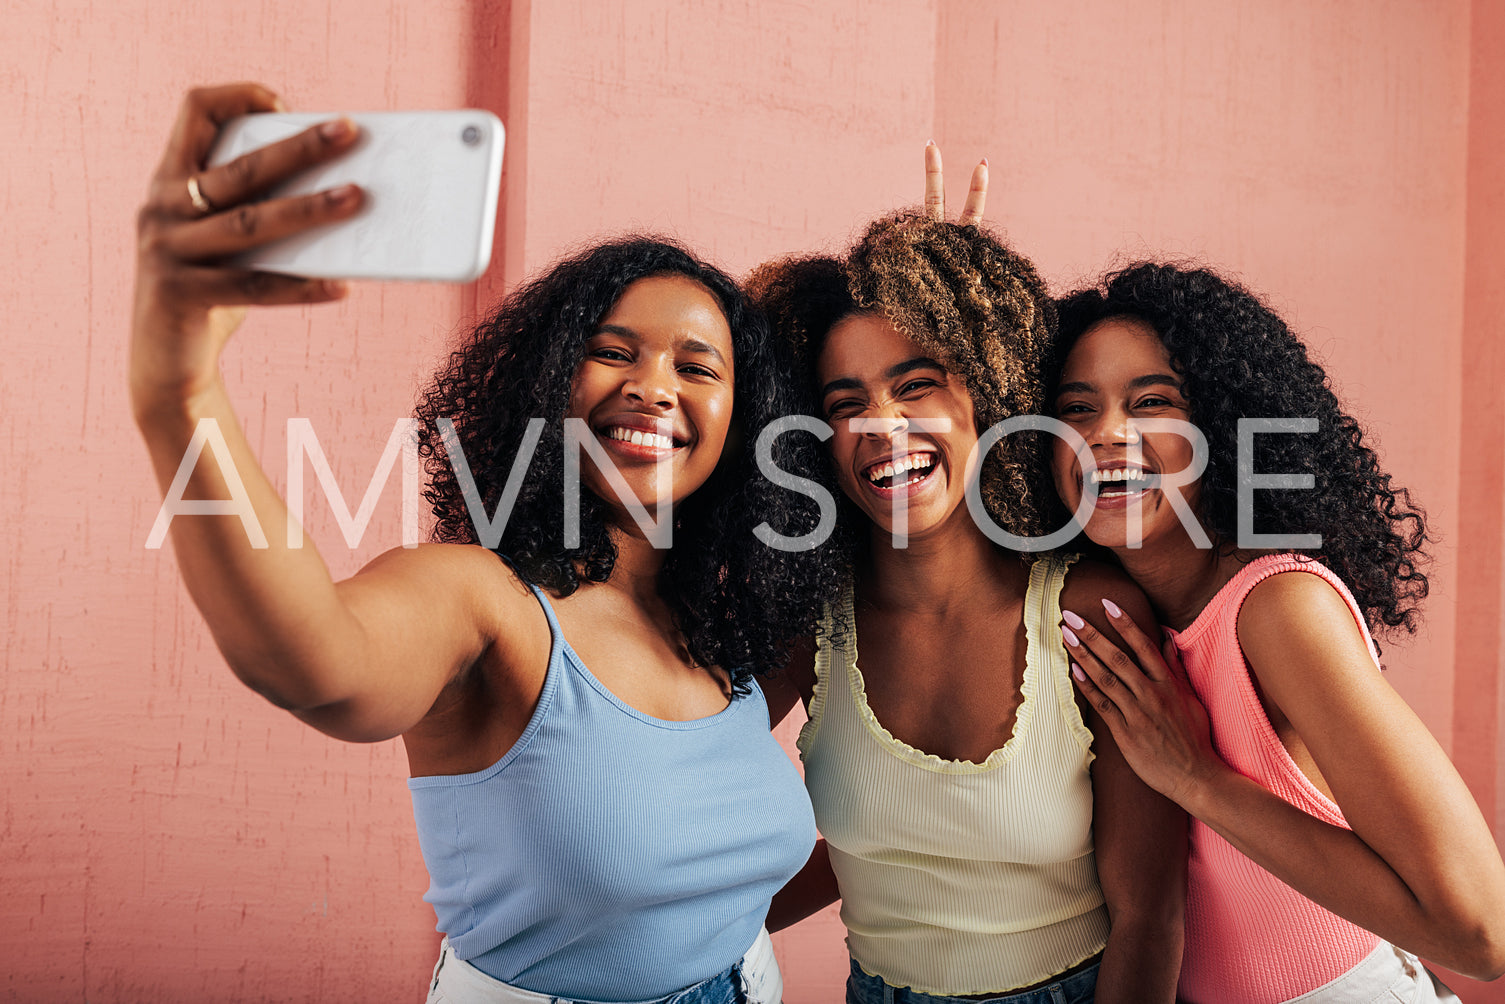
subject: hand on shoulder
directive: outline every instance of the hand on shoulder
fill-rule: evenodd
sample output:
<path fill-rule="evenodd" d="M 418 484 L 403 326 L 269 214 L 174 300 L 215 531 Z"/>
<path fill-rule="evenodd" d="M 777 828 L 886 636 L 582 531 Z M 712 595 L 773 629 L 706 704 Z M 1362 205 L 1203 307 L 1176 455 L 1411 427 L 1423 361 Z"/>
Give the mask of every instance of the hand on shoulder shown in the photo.
<path fill-rule="evenodd" d="M 1158 637 L 1158 622 L 1143 592 L 1122 569 L 1093 560 L 1083 559 L 1074 563 L 1068 572 L 1061 596 L 1061 609 L 1072 611 L 1087 620 L 1121 645 L 1123 641 L 1107 613 L 1103 600 L 1115 604 L 1149 635 Z"/>

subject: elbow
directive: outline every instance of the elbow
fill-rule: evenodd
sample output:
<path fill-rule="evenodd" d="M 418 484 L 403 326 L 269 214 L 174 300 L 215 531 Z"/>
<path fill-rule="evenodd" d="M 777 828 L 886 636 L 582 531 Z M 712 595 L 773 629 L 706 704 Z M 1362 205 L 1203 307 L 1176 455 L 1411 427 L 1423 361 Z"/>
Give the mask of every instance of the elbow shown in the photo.
<path fill-rule="evenodd" d="M 1490 982 L 1498 979 L 1505 974 L 1505 947 L 1496 945 L 1488 950 L 1472 954 L 1465 965 L 1456 966 L 1457 972 L 1472 979 L 1484 982 Z"/>
<path fill-rule="evenodd" d="M 1496 908 L 1489 917 L 1480 918 L 1478 922 L 1460 926 L 1449 935 L 1446 957 L 1440 952 L 1436 957 L 1437 961 L 1469 978 L 1487 982 L 1495 980 L 1505 975 L 1505 908 Z"/>
<path fill-rule="evenodd" d="M 1476 964 L 1472 972 L 1463 973 L 1472 978 L 1487 982 L 1496 980 L 1505 975 L 1505 932 L 1497 925 L 1495 929 L 1489 933 L 1478 948 L 1472 961 Z"/>

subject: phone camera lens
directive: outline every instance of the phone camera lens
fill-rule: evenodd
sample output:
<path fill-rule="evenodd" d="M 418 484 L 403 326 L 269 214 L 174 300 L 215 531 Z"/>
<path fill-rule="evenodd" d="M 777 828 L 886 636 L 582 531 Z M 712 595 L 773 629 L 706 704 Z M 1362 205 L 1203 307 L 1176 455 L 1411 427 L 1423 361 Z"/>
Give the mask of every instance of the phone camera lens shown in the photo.
<path fill-rule="evenodd" d="M 481 141 L 481 131 L 476 125 L 467 125 L 462 132 L 462 141 L 469 146 L 475 146 Z"/>

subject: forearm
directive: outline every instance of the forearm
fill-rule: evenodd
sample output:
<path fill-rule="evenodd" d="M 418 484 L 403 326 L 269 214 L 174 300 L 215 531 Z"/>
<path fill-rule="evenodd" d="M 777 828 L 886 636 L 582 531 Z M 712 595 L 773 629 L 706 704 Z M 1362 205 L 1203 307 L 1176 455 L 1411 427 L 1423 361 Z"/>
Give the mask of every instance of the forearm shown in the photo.
<path fill-rule="evenodd" d="M 1104 1002 L 1174 1002 L 1182 958 L 1190 822 L 1181 807 L 1145 785 L 1130 767 L 1113 733 L 1092 705 L 1083 703 L 1084 719 L 1093 730 L 1095 758 L 1092 768 L 1094 799 L 1094 842 L 1099 875 L 1111 925 L 1099 973 L 1096 1000 Z"/>
<path fill-rule="evenodd" d="M 1178 912 L 1172 921 L 1150 917 L 1115 919 L 1102 959 L 1097 982 L 1095 1001 L 1099 1004 L 1149 1004 L 1153 1002 L 1174 1003 L 1182 958 L 1183 932 L 1181 917 Z"/>
<path fill-rule="evenodd" d="M 1183 800 L 1184 807 L 1256 863 L 1320 906 L 1398 945 L 1455 970 L 1490 977 L 1492 967 L 1487 960 L 1494 951 L 1457 927 L 1450 903 L 1425 902 L 1382 857 L 1351 830 L 1316 819 L 1246 777 L 1228 768 L 1200 781 Z"/>
<path fill-rule="evenodd" d="M 773 898 L 765 925 L 771 933 L 791 926 L 810 916 L 839 899 L 839 890 L 830 864 L 827 843 L 822 839 L 817 842 L 808 862 Z"/>
<path fill-rule="evenodd" d="M 266 546 L 254 547 L 246 520 L 234 515 L 181 515 L 172 519 L 169 534 L 185 584 L 230 665 L 245 683 L 280 706 L 306 709 L 338 696 L 339 684 L 332 676 L 331 653 L 344 645 L 348 654 L 360 631 L 341 603 L 328 570 L 314 546 L 288 547 L 287 509 L 253 454 L 222 385 L 216 379 L 191 394 L 133 387 L 135 414 L 162 491 L 166 495 L 183 462 L 195 430 L 204 419 L 216 424 Z M 232 498 L 231 484 L 214 449 L 204 448 L 180 497 L 188 500 Z"/>
<path fill-rule="evenodd" d="M 1182 961 L 1188 832 L 1188 820 L 1178 806 L 1147 790 L 1134 794 L 1137 805 L 1129 820 L 1120 822 L 1118 834 L 1098 833 L 1099 870 L 1111 924 L 1098 978 L 1097 1001 L 1130 1004 L 1174 1001 Z"/>

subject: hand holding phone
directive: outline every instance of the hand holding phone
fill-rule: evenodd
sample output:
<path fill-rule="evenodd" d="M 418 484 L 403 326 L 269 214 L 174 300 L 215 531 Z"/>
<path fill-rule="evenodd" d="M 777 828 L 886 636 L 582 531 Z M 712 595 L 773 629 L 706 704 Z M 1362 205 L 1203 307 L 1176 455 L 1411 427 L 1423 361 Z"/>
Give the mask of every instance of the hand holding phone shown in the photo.
<path fill-rule="evenodd" d="M 269 198 L 293 197 L 356 183 L 364 194 L 361 208 L 352 218 L 271 241 L 235 257 L 233 264 L 260 270 L 316 278 L 400 279 L 463 282 L 477 278 L 489 264 L 498 199 L 504 132 L 501 122 L 488 111 L 468 110 L 356 113 L 345 116 L 359 128 L 359 138 L 343 156 L 308 169 L 266 193 Z M 213 168 L 333 118 L 326 114 L 272 114 L 237 117 L 224 125 L 205 166 Z"/>

